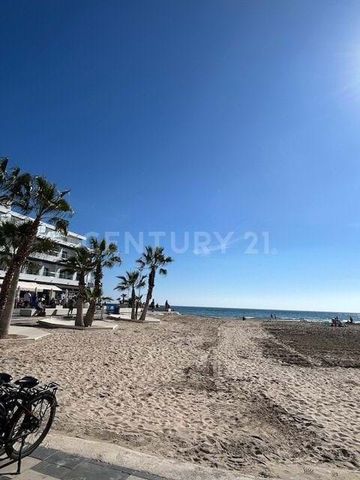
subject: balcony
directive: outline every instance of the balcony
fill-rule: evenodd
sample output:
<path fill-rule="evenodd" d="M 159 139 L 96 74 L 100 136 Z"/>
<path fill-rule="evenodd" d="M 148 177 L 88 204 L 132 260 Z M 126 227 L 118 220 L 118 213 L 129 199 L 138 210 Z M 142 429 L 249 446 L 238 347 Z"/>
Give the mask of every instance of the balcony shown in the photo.
<path fill-rule="evenodd" d="M 70 236 L 67 237 L 56 232 L 49 232 L 46 234 L 38 235 L 44 238 L 49 238 L 55 242 L 61 245 L 63 245 L 71 248 L 75 248 L 79 247 L 82 243 L 81 239 L 74 238 Z"/>
<path fill-rule="evenodd" d="M 60 277 L 59 273 L 56 273 L 55 276 L 47 276 L 42 274 L 38 274 L 20 273 L 20 280 L 27 281 L 36 282 L 40 282 L 48 284 L 52 284 L 65 287 L 67 286 L 71 287 L 78 286 L 78 281 L 73 279 L 63 278 Z M 5 275 L 5 271 L 0 270 L 0 278 L 3 278 Z"/>
<path fill-rule="evenodd" d="M 74 275 L 70 273 L 62 271 L 60 271 L 59 274 L 59 278 L 72 280 L 74 277 Z"/>
<path fill-rule="evenodd" d="M 64 260 L 62 258 L 60 251 L 52 254 L 36 253 L 31 254 L 31 258 L 33 258 L 37 260 L 48 261 L 54 263 L 58 263 Z"/>
<path fill-rule="evenodd" d="M 57 278 L 57 272 L 53 271 L 45 271 L 41 274 L 46 277 L 50 277 Z"/>
<path fill-rule="evenodd" d="M 52 253 L 47 254 L 41 253 L 35 253 L 31 254 L 31 258 L 35 260 L 46 261 L 51 263 L 62 264 L 69 258 L 71 257 L 71 253 L 65 250 L 60 250 L 60 251 Z"/>

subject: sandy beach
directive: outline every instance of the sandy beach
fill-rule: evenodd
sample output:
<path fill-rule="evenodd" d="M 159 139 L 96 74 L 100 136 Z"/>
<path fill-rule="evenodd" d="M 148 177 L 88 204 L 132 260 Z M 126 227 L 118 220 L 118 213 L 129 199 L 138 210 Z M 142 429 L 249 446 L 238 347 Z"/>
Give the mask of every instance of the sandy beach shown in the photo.
<path fill-rule="evenodd" d="M 54 380 L 60 383 L 59 406 L 55 430 L 75 436 L 101 439 L 144 452 L 265 477 L 291 478 L 360 478 L 360 325 L 334 329 L 326 325 L 295 322 L 221 320 L 169 315 L 162 318 L 160 324 L 137 324 L 122 321 L 117 332 L 56 330 L 49 336 L 35 343 L 0 341 L 1 369 L 17 376 L 31 373 L 44 381 Z"/>

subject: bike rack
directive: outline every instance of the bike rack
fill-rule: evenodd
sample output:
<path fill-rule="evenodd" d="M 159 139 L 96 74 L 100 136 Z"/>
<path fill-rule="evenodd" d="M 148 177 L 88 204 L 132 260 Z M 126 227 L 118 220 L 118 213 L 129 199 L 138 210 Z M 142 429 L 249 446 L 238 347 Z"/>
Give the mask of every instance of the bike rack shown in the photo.
<path fill-rule="evenodd" d="M 27 436 L 23 436 L 21 442 L 21 444 L 19 452 L 19 456 L 18 460 L 10 460 L 6 463 L 0 466 L 0 469 L 2 469 L 6 467 L 14 464 L 17 463 L 17 471 L 14 473 L 6 473 L 7 477 L 9 475 L 17 475 L 21 473 L 22 453 L 26 437 Z"/>

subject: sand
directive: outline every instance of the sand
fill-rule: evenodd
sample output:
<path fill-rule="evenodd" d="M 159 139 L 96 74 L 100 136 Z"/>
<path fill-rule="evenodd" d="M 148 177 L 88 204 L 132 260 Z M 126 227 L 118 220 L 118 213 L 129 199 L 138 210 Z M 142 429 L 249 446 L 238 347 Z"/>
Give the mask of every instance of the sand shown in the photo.
<path fill-rule="evenodd" d="M 263 477 L 321 479 L 329 478 L 350 479 L 360 478 L 360 326 L 333 329 L 329 326 L 301 323 L 221 320 L 169 315 L 162 318 L 161 323 L 148 325 L 123 322 L 115 332 L 58 330 L 48 337 L 31 344 L 0 341 L 1 369 L 16 375 L 32 374 L 43 380 L 55 380 L 61 384 L 55 430 L 75 436 L 101 439 L 140 451 L 197 463 L 216 468 L 223 468 Z"/>

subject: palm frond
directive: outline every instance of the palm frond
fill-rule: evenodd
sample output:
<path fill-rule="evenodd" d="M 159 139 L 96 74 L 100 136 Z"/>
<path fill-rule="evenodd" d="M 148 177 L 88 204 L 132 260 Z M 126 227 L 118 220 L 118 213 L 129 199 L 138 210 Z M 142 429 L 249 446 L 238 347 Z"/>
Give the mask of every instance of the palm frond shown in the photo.
<path fill-rule="evenodd" d="M 49 238 L 38 238 L 33 242 L 31 253 L 47 254 L 51 254 L 56 248 L 57 247 L 57 243 Z"/>
<path fill-rule="evenodd" d="M 64 271 L 68 271 L 72 273 L 86 274 L 90 272 L 94 269 L 94 261 L 93 256 L 89 249 L 85 247 L 81 246 L 76 249 L 74 255 L 66 260 L 64 263 Z"/>
<path fill-rule="evenodd" d="M 62 218 L 54 217 L 53 217 L 47 221 L 51 224 L 53 224 L 56 230 L 64 235 L 67 235 L 68 231 L 69 223 L 69 221 Z"/>

